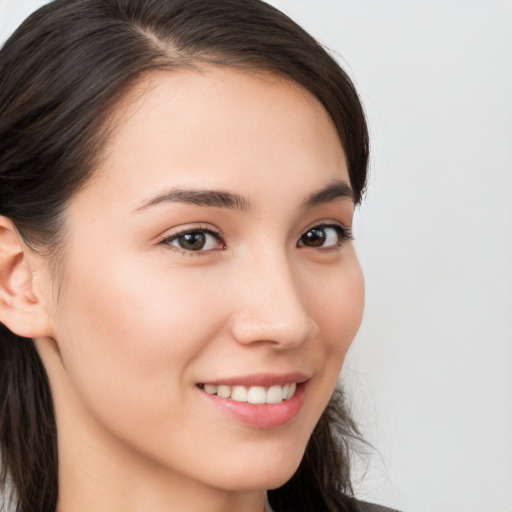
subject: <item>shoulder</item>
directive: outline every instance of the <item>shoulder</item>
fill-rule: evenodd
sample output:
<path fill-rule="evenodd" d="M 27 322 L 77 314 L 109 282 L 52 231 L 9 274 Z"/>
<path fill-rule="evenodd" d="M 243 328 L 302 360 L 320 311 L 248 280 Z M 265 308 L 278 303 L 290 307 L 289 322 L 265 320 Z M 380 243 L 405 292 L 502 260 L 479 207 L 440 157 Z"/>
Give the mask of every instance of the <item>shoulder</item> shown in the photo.
<path fill-rule="evenodd" d="M 357 501 L 358 506 L 360 512 L 399 512 L 394 509 L 392 509 L 376 504 L 369 503 L 367 502 Z"/>

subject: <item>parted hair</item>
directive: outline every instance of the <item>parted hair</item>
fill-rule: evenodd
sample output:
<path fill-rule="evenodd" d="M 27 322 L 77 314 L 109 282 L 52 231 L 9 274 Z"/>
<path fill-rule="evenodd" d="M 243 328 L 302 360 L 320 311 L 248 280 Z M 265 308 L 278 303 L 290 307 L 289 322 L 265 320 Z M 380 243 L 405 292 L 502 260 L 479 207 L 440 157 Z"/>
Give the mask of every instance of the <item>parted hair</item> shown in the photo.
<path fill-rule="evenodd" d="M 211 65 L 270 72 L 296 82 L 320 100 L 332 120 L 345 153 L 355 202 L 359 204 L 365 188 L 368 159 L 368 133 L 364 113 L 352 81 L 327 51 L 290 18 L 261 0 L 54 0 L 32 14 L 7 41 L 0 52 L 0 215 L 10 219 L 27 245 L 55 263 L 65 240 L 63 235 L 66 204 L 94 172 L 103 147 L 108 143 L 108 120 L 125 94 L 147 73 Z M 55 512 L 59 494 L 57 432 L 52 396 L 45 370 L 32 340 L 15 335 L 0 323 L 0 417 L 1 489 L 17 512 Z M 269 500 L 276 512 L 325 511 L 358 511 L 350 479 L 351 446 L 360 436 L 347 411 L 341 391 L 337 390 L 311 436 L 299 468 L 288 483 L 269 492 Z"/>

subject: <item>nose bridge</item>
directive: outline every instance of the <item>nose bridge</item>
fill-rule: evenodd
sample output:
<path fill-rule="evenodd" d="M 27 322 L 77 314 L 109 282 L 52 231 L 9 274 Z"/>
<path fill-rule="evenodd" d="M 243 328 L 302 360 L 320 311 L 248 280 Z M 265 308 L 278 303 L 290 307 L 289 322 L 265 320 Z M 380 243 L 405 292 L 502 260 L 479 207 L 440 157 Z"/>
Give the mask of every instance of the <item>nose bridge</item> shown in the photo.
<path fill-rule="evenodd" d="M 310 315 L 299 291 L 297 279 L 299 277 L 284 249 L 280 250 L 267 247 L 250 254 L 244 261 L 238 283 L 238 301 L 234 318 L 233 335 L 238 342 L 247 344 L 254 342 L 269 342 L 284 347 L 291 347 L 301 343 L 313 335 L 316 329 L 316 324 Z"/>

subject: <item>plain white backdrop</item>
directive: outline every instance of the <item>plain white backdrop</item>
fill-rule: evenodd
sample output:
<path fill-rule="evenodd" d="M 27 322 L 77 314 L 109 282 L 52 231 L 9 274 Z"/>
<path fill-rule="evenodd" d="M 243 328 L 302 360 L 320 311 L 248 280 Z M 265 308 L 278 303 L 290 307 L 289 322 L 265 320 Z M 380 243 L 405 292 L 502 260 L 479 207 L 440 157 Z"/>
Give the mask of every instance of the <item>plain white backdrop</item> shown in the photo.
<path fill-rule="evenodd" d="M 366 437 L 377 449 L 367 464 L 357 463 L 359 496 L 409 512 L 512 512 L 512 0 L 271 0 L 331 50 L 356 82 L 368 115 L 372 138 L 371 175 L 366 199 L 356 215 L 356 242 L 366 277 L 367 305 L 364 321 L 342 373 L 356 416 Z M 27 14 L 45 2 L 34 0 L 0 0 L 0 41 L 4 40 Z"/>

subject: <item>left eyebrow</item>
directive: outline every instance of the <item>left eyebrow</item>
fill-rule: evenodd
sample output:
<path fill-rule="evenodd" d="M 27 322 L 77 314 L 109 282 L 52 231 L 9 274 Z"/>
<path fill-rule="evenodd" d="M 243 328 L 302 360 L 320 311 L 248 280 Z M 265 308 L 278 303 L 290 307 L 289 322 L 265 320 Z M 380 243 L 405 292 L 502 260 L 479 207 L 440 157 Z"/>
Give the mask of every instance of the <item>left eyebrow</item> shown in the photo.
<path fill-rule="evenodd" d="M 354 201 L 354 194 L 349 184 L 344 181 L 340 180 L 329 184 L 321 189 L 309 195 L 304 202 L 304 207 L 312 207 L 339 199 L 347 198 Z"/>

